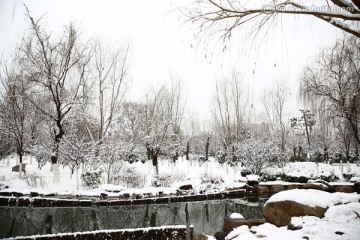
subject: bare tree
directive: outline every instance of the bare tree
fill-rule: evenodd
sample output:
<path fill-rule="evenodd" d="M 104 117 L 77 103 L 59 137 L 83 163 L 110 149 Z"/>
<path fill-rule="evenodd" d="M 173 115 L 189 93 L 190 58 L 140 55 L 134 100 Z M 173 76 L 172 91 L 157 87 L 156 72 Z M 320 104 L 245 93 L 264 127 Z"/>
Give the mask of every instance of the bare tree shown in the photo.
<path fill-rule="evenodd" d="M 214 112 L 215 122 L 218 130 L 223 142 L 224 147 L 226 148 L 232 144 L 241 140 L 243 131 L 247 122 L 247 114 L 249 109 L 247 89 L 235 73 L 233 73 L 231 78 L 220 82 L 216 83 L 215 95 Z"/>
<path fill-rule="evenodd" d="M 288 133 L 288 130 L 284 119 L 285 115 L 284 110 L 285 112 L 285 105 L 287 100 L 288 90 L 285 81 L 276 81 L 276 85 L 270 90 L 264 92 L 261 100 L 263 104 L 265 109 L 266 117 L 270 125 L 273 134 L 279 134 L 280 140 L 280 146 L 281 150 L 285 150 L 286 141 Z"/>
<path fill-rule="evenodd" d="M 172 80 L 169 88 L 163 85 L 160 89 L 151 88 L 146 97 L 146 107 L 143 116 L 143 121 L 144 123 L 142 132 L 143 136 L 141 140 L 147 151 L 148 159 L 151 159 L 157 175 L 159 174 L 158 161 L 159 154 L 171 150 L 176 151 L 171 155 L 176 156 L 178 153 L 178 149 L 181 133 L 181 129 L 184 115 L 185 101 L 183 101 L 183 95 L 184 97 L 182 86 L 180 82 Z"/>
<path fill-rule="evenodd" d="M 48 100 L 47 106 L 43 106 L 36 101 L 31 94 L 27 95 L 28 100 L 40 111 L 53 122 L 53 151 L 51 155 L 52 168 L 54 175 L 54 184 L 60 181 L 58 164 L 59 144 L 66 131 L 65 126 L 66 120 L 70 112 L 83 103 L 86 96 L 87 81 L 87 70 L 90 60 L 90 56 L 87 46 L 81 43 L 77 29 L 71 24 L 65 27 L 64 34 L 58 39 L 53 39 L 50 33 L 45 30 L 41 25 L 39 20 L 35 20 L 27 9 L 27 17 L 30 22 L 30 26 L 28 35 L 24 37 L 22 43 L 19 48 L 21 64 L 33 85 L 33 91 L 44 95 Z"/>
<path fill-rule="evenodd" d="M 271 0 L 263 1 L 256 1 L 222 0 L 196 0 L 192 6 L 181 10 L 189 19 L 190 23 L 198 23 L 199 33 L 208 30 L 214 33 L 220 33 L 223 40 L 231 38 L 234 31 L 252 23 L 253 23 L 251 30 L 246 33 L 257 34 L 263 28 L 269 31 L 269 24 L 272 24 L 277 16 L 282 14 L 293 15 L 305 15 L 314 17 L 322 20 L 358 38 L 360 37 L 360 30 L 359 26 L 360 16 L 360 3 L 355 0 L 323 0 L 314 2 L 310 1 L 292 1 L 288 0 L 276 1 Z"/>
<path fill-rule="evenodd" d="M 123 49 L 117 49 L 113 51 L 104 47 L 98 39 L 97 39 L 94 52 L 95 86 L 98 92 L 94 94 L 99 98 L 97 104 L 98 108 L 99 120 L 98 124 L 99 128 L 98 133 L 97 140 L 101 143 L 103 139 L 120 113 L 122 101 L 128 87 L 129 82 L 128 75 L 128 56 L 129 46 L 127 46 Z"/>
<path fill-rule="evenodd" d="M 322 50 L 314 63 L 306 68 L 303 75 L 301 88 L 303 93 L 308 100 L 320 102 L 326 107 L 322 108 L 333 117 L 347 122 L 342 126 L 349 128 L 345 132 L 350 132 L 357 148 L 360 144 L 360 60 L 360 44 L 358 39 L 354 37 L 350 37 L 337 42 L 333 48 L 329 48 Z"/>
<path fill-rule="evenodd" d="M 22 172 L 22 166 L 24 154 L 29 142 L 29 120 L 30 102 L 26 99 L 25 95 L 29 87 L 29 83 L 23 73 L 15 66 L 8 66 L 5 62 L 0 77 L 2 90 L 0 106 L 0 119 L 1 121 L 0 134 L 9 137 L 14 148 L 19 158 L 19 171 L 20 177 Z"/>

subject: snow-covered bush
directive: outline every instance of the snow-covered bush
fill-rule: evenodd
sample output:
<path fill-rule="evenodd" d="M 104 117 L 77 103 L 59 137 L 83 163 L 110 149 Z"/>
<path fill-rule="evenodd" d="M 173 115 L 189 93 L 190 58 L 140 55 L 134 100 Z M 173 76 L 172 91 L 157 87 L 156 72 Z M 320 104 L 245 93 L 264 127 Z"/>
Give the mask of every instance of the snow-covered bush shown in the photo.
<path fill-rule="evenodd" d="M 39 172 L 37 171 L 28 171 L 24 176 L 23 178 L 26 182 L 31 188 L 39 188 L 39 187 L 43 188 L 48 185 L 47 184 L 45 177 Z"/>
<path fill-rule="evenodd" d="M 338 181 L 342 177 L 341 172 L 334 167 L 328 164 L 321 163 L 317 164 L 313 162 L 296 162 L 292 163 L 287 163 L 283 168 L 279 168 L 275 167 L 269 168 L 261 175 L 261 181 L 273 181 L 279 179 L 279 178 L 284 181 L 290 182 L 294 182 L 305 183 L 309 181 L 307 180 L 314 179 L 321 179 L 329 182 Z"/>
<path fill-rule="evenodd" d="M 38 165 L 38 169 L 41 169 L 49 160 L 50 162 L 51 153 L 52 151 L 50 145 L 49 146 L 45 144 L 35 144 L 37 145 L 33 145 L 30 149 L 30 153 L 36 158 Z"/>
<path fill-rule="evenodd" d="M 170 187 L 173 183 L 178 182 L 180 182 L 184 180 L 184 176 L 179 174 L 172 175 L 170 174 L 162 174 L 158 176 L 156 176 L 154 177 L 151 182 L 151 185 L 157 187 Z"/>
<path fill-rule="evenodd" d="M 236 149 L 236 155 L 237 161 L 240 161 L 252 174 L 261 175 L 266 168 L 270 166 L 277 165 L 281 159 L 279 158 L 280 154 L 278 147 L 275 142 L 271 141 L 266 141 L 258 140 L 253 138 L 246 139 L 237 145 Z"/>
<path fill-rule="evenodd" d="M 88 188 L 94 188 L 98 187 L 101 183 L 102 175 L 103 171 L 102 170 L 98 170 L 92 171 L 94 170 L 89 170 L 81 174 L 81 179 L 83 183 L 84 186 Z"/>
<path fill-rule="evenodd" d="M 360 172 L 359 168 L 349 168 L 346 170 L 347 171 L 343 173 L 343 176 L 346 181 L 350 181 L 351 178 L 354 177 L 360 176 Z"/>
<path fill-rule="evenodd" d="M 126 168 L 124 172 L 114 176 L 113 181 L 114 184 L 124 186 L 128 188 L 142 188 L 144 187 L 146 182 L 146 178 L 136 171 L 136 169 L 132 167 Z"/>
<path fill-rule="evenodd" d="M 126 160 L 130 163 L 132 163 L 140 161 L 143 163 L 145 163 L 146 159 L 147 159 L 145 153 L 143 151 L 139 151 L 139 150 L 134 149 L 130 151 L 129 152 L 126 158 Z"/>

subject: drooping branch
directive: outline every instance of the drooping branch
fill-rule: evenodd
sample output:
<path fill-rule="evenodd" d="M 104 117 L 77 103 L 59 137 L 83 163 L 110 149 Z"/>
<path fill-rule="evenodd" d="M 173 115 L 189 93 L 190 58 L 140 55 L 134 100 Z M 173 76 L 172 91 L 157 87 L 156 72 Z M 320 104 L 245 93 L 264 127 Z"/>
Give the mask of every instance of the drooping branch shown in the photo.
<path fill-rule="evenodd" d="M 299 15 L 306 15 L 313 16 L 327 22 L 336 27 L 359 38 L 360 36 L 360 30 L 358 22 L 360 21 L 360 12 L 358 6 L 359 4 L 355 1 L 332 0 L 330 5 L 325 1 L 317 3 L 323 5 L 306 5 L 300 2 L 287 0 L 282 2 L 268 1 L 263 1 L 260 3 L 256 1 L 249 1 L 245 4 L 240 1 L 204 0 L 197 0 L 195 8 L 182 10 L 191 23 L 199 23 L 199 28 L 200 32 L 206 28 L 216 31 L 223 32 L 223 38 L 230 37 L 233 30 L 249 22 L 255 22 L 256 29 L 259 30 L 268 22 L 278 14 Z M 256 19 L 259 20 L 256 24 Z"/>

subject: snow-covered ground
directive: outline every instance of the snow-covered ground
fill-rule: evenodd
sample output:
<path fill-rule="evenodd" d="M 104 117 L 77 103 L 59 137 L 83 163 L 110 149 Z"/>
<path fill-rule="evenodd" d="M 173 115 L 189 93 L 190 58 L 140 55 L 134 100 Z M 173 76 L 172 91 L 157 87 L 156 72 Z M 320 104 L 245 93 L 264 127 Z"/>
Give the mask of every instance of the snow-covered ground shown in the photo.
<path fill-rule="evenodd" d="M 126 162 L 122 166 L 119 170 L 119 174 L 130 169 L 144 178 L 144 185 L 140 188 L 127 188 L 121 185 L 106 184 L 106 174 L 103 174 L 102 183 L 98 188 L 90 189 L 84 186 L 81 181 L 82 168 L 72 174 L 69 167 L 60 166 L 60 183 L 54 184 L 52 171 L 50 173 L 51 163 L 46 163 L 39 171 L 37 161 L 33 158 L 27 156 L 23 161 L 26 165 L 26 175 L 19 176 L 19 172 L 12 172 L 12 168 L 17 164 L 16 156 L 11 156 L 8 158 L 0 161 L 0 191 L 14 191 L 29 195 L 31 191 L 35 191 L 41 194 L 98 196 L 102 193 L 106 193 L 110 196 L 118 196 L 119 192 L 133 194 L 151 193 L 156 196 L 159 192 L 166 194 L 175 193 L 180 185 L 191 184 L 196 191 L 206 190 L 208 192 L 224 190 L 226 188 L 234 188 L 243 186 L 245 183 L 238 182 L 240 175 L 240 169 L 236 167 L 232 168 L 226 165 L 221 165 L 213 158 L 207 163 L 190 162 L 180 158 L 175 164 L 161 160 L 159 166 L 160 172 L 160 176 L 173 176 L 175 182 L 166 187 L 153 187 L 152 182 L 155 176 L 153 167 L 149 160 L 145 163 L 137 162 L 131 164 Z M 218 187 L 205 189 L 206 187 L 203 183 L 208 180 L 210 183 L 212 179 L 219 182 Z M 9 186 L 5 189 L 1 186 Z"/>
<path fill-rule="evenodd" d="M 47 194 L 97 196 L 104 192 L 111 196 L 127 193 L 148 194 L 156 195 L 161 192 L 166 194 L 175 193 L 180 185 L 191 184 L 197 192 L 204 188 L 204 181 L 212 182 L 217 181 L 217 186 L 206 190 L 209 191 L 219 191 L 229 188 L 243 187 L 245 180 L 256 180 L 258 176 L 248 176 L 249 179 L 240 176 L 241 166 L 230 167 L 219 163 L 212 158 L 208 163 L 191 162 L 181 159 L 174 164 L 167 161 L 159 161 L 160 175 L 168 175 L 175 176 L 175 182 L 166 187 L 153 187 L 154 170 L 150 162 L 143 163 L 139 162 L 131 164 L 125 162 L 119 172 L 124 172 L 130 168 L 140 175 L 144 177 L 144 185 L 140 188 L 128 188 L 118 185 L 106 184 L 106 175 L 102 180 L 103 184 L 92 190 L 82 185 L 80 178 L 82 167 L 72 175 L 69 168 L 60 166 L 60 183 L 52 184 L 53 175 L 51 171 L 49 162 L 39 170 L 36 160 L 25 156 L 26 170 L 27 174 L 20 177 L 18 172 L 12 172 L 12 167 L 17 164 L 16 157 L 12 156 L 7 159 L 0 161 L 0 191 L 14 191 L 26 194 L 35 191 L 45 195 Z M 292 224 L 301 225 L 302 229 L 294 231 L 289 230 L 285 227 L 277 227 L 268 223 L 250 229 L 244 225 L 231 232 L 227 238 L 239 240 L 244 239 L 278 239 L 325 239 L 329 240 L 338 239 L 346 239 L 351 240 L 360 239 L 360 216 L 360 195 L 354 194 L 335 193 L 329 197 L 328 193 L 314 192 L 308 191 L 307 196 L 300 192 L 291 196 L 284 192 L 274 196 L 271 201 L 275 201 L 279 198 L 288 198 L 305 199 L 310 204 L 330 206 L 323 219 L 308 216 L 292 218 Z M 268 169 L 273 173 L 282 172 L 296 176 L 305 176 L 309 178 L 314 178 L 321 174 L 335 174 L 341 176 L 341 170 L 355 173 L 355 175 L 360 176 L 360 167 L 353 165 L 344 165 L 342 170 L 339 166 L 333 166 L 326 164 L 313 165 L 316 163 L 288 163 L 283 169 L 277 168 Z M 233 218 L 240 218 L 241 214 L 234 214 Z M 336 203 L 347 203 L 340 205 Z"/>
<path fill-rule="evenodd" d="M 271 197 L 268 202 L 291 200 L 310 206 L 328 207 L 324 218 L 320 218 L 311 216 L 295 217 L 291 218 L 291 224 L 302 229 L 296 230 L 288 230 L 287 226 L 283 227 L 277 227 L 269 223 L 262 224 L 256 227 L 241 226 L 233 230 L 226 238 L 228 240 L 256 240 L 260 238 L 266 240 L 277 240 L 282 239 L 301 240 L 305 239 L 318 240 L 356 240 L 360 239 L 360 195 L 355 193 L 350 194 L 346 193 L 329 193 L 316 190 L 291 190 L 279 193 Z M 212 236 L 208 239 L 215 239 Z"/>
<path fill-rule="evenodd" d="M 237 188 L 243 186 L 247 180 L 257 180 L 258 176 L 249 175 L 248 178 L 242 177 L 240 173 L 242 169 L 240 166 L 231 167 L 226 164 L 220 164 L 214 158 L 210 158 L 210 162 L 200 163 L 196 161 L 188 161 L 180 158 L 175 164 L 168 161 L 160 160 L 159 166 L 160 176 L 171 176 L 174 182 L 165 187 L 153 187 L 154 173 L 154 169 L 149 160 L 146 163 L 136 162 L 132 164 L 125 162 L 119 170 L 119 174 L 130 169 L 144 178 L 144 182 L 143 186 L 136 188 L 127 188 L 127 186 L 106 184 L 106 174 L 103 174 L 102 183 L 98 188 L 90 189 L 83 185 L 80 177 L 82 173 L 82 167 L 72 175 L 69 167 L 64 167 L 60 166 L 60 183 L 54 184 L 52 180 L 54 175 L 50 171 L 51 163 L 47 163 L 39 171 L 37 161 L 29 156 L 25 157 L 24 163 L 26 163 L 26 174 L 19 178 L 19 173 L 11 171 L 13 166 L 17 164 L 16 156 L 11 156 L 6 159 L 0 161 L 0 191 L 14 191 L 29 194 L 32 190 L 44 194 L 75 195 L 98 196 L 102 193 L 106 193 L 110 196 L 118 196 L 119 192 L 132 194 L 133 193 L 140 194 L 144 193 L 156 195 L 160 192 L 167 194 L 175 193 L 180 185 L 191 184 L 196 192 L 212 192 L 221 191 L 228 188 Z M 287 163 L 283 168 L 272 167 L 267 171 L 277 175 L 280 172 L 293 176 L 304 176 L 308 178 L 316 178 L 320 175 L 327 175 L 334 174 L 343 180 L 340 167 L 321 163 L 317 165 L 311 162 Z M 355 173 L 355 176 L 360 176 L 360 167 L 355 165 L 345 165 L 343 167 L 343 171 Z M 5 189 L 1 187 L 6 185 L 10 188 Z M 280 179 L 277 184 L 283 183 Z M 211 182 L 216 184 L 209 185 Z"/>

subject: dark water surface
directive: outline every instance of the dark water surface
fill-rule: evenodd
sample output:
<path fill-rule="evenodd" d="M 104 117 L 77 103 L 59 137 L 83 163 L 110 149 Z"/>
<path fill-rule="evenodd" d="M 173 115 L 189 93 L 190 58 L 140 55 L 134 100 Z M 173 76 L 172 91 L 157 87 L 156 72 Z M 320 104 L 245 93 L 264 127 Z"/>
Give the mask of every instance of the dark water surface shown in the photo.
<path fill-rule="evenodd" d="M 267 199 L 265 198 L 241 198 L 237 199 L 229 199 L 163 204 L 99 207 L 53 207 L 49 208 L 45 207 L 0 207 L 0 238 L 60 233 L 89 231 L 111 229 L 138 228 L 168 225 L 193 225 L 195 234 L 200 233 L 214 233 L 221 230 L 224 218 L 235 212 L 241 213 L 246 219 L 257 218 L 263 218 L 263 206 Z"/>

